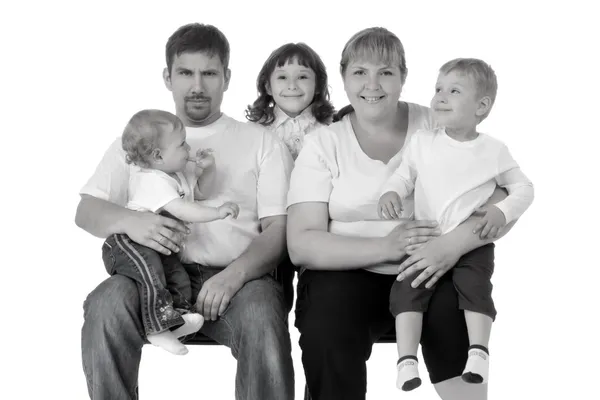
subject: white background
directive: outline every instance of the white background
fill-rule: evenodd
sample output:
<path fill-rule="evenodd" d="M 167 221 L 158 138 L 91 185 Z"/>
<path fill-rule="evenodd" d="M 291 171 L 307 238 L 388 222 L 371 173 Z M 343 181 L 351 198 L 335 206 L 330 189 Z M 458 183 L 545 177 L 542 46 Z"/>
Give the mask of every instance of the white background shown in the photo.
<path fill-rule="evenodd" d="M 130 115 L 143 108 L 173 109 L 172 100 L 161 79 L 166 39 L 181 25 L 191 22 L 213 23 L 230 39 L 232 80 L 221 109 L 231 116 L 242 119 L 244 107 L 255 99 L 255 78 L 264 61 L 273 49 L 289 41 L 305 41 L 321 55 L 329 71 L 332 99 L 337 109 L 347 104 L 338 68 L 341 50 L 352 34 L 368 26 L 384 26 L 397 34 L 405 45 L 409 72 L 402 99 L 428 105 L 439 66 L 454 57 L 479 57 L 489 62 L 497 72 L 499 84 L 497 103 L 481 129 L 505 141 L 537 189 L 535 202 L 511 233 L 498 243 L 494 295 L 499 314 L 492 333 L 490 399 L 598 398 L 594 390 L 598 372 L 598 258 L 597 254 L 598 222 L 596 201 L 598 113 L 597 37 L 591 11 L 577 2 L 489 2 L 364 1 L 357 4 L 297 1 L 235 3 L 199 0 L 184 3 L 164 0 L 153 5 L 121 1 L 112 5 L 88 2 L 70 5 L 53 2 L 23 5 L 20 11 L 5 5 L 1 13 L 2 91 L 2 239 L 2 357 L 1 398 L 22 399 L 39 398 L 84 399 L 88 397 L 79 354 L 83 299 L 106 275 L 100 256 L 101 240 L 78 229 L 73 222 L 80 189 L 109 145 L 121 132 Z M 183 358 L 146 346 L 141 366 L 140 389 L 141 399 L 233 399 L 235 362 L 225 347 L 195 347 Z M 395 388 L 395 346 L 376 344 L 369 364 L 369 399 L 389 398 L 436 399 L 423 366 L 424 386 L 411 394 L 400 394 Z M 301 398 L 304 382 L 296 329 L 291 325 L 297 398 Z"/>

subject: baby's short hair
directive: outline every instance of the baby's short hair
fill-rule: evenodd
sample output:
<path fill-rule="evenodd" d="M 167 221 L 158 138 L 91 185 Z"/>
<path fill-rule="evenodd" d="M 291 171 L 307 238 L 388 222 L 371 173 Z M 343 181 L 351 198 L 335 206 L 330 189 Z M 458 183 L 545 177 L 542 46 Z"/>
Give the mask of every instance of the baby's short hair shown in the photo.
<path fill-rule="evenodd" d="M 479 59 L 471 58 L 458 58 L 447 62 L 440 69 L 440 73 L 448 74 L 452 71 L 457 71 L 470 77 L 474 80 L 476 87 L 478 96 L 488 96 L 491 101 L 490 107 L 486 113 L 481 116 L 481 120 L 485 119 L 488 116 L 495 101 L 497 93 L 497 78 L 495 73 L 489 64 Z"/>
<path fill-rule="evenodd" d="M 133 115 L 126 126 L 122 135 L 122 146 L 126 154 L 126 162 L 130 164 L 132 163 L 141 167 L 150 167 L 149 159 L 152 153 L 155 149 L 160 147 L 160 139 L 163 134 L 179 129 L 183 129 L 183 124 L 179 118 L 170 112 L 159 110 L 148 109 L 140 111 Z"/>

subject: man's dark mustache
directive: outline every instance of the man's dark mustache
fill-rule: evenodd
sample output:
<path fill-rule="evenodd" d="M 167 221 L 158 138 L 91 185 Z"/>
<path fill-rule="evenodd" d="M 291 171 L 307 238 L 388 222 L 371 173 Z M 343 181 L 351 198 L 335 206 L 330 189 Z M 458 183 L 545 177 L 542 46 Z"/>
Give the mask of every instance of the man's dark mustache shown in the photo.
<path fill-rule="evenodd" d="M 185 100 L 198 101 L 206 101 L 210 100 L 210 97 L 202 96 L 189 96 L 185 98 Z"/>

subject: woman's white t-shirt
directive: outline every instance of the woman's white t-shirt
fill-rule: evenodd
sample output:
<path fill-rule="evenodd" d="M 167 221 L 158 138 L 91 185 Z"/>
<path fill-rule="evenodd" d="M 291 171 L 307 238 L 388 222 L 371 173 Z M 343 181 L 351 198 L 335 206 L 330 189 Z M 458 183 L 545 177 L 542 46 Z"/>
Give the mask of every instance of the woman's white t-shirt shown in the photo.
<path fill-rule="evenodd" d="M 386 163 L 369 158 L 362 150 L 357 140 L 348 114 L 342 120 L 314 131 L 306 136 L 303 148 L 296 160 L 292 173 L 288 195 L 288 206 L 304 202 L 327 202 L 330 217 L 329 232 L 339 235 L 369 237 L 382 237 L 388 234 L 394 227 L 412 217 L 414 205 L 412 195 L 405 202 L 402 220 L 391 221 L 381 220 L 376 210 L 382 187 L 400 165 L 402 150 Z M 411 135 L 419 129 L 431 129 L 434 125 L 431 112 L 428 108 L 407 102 L 409 119 L 405 144 L 409 141 Z M 366 267 L 370 271 L 386 274 L 397 274 L 397 264 L 380 264 Z"/>

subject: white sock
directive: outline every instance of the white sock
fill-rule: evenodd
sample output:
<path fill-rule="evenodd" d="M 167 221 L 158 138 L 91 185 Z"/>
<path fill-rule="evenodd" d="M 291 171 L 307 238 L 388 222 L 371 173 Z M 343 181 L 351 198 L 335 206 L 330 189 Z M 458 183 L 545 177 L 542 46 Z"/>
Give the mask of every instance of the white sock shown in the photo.
<path fill-rule="evenodd" d="M 398 389 L 405 391 L 409 391 L 415 389 L 421 385 L 421 380 L 419 376 L 418 367 L 418 359 L 414 356 L 404 356 L 398 361 L 397 368 L 397 378 L 396 385 Z"/>
<path fill-rule="evenodd" d="M 190 313 L 184 314 L 182 316 L 185 322 L 184 324 L 171 332 L 178 338 L 197 332 L 202 326 L 204 322 L 203 316 L 197 313 Z"/>
<path fill-rule="evenodd" d="M 167 330 L 160 333 L 147 335 L 147 338 L 150 343 L 154 345 L 162 348 L 171 353 L 178 355 L 184 355 L 188 353 L 187 347 L 180 342 L 175 335 L 171 331 Z"/>
<path fill-rule="evenodd" d="M 489 352 L 486 347 L 479 345 L 473 345 L 469 347 L 468 358 L 465 368 L 462 375 L 462 379 L 466 382 L 471 383 L 485 383 L 488 381 L 489 367 Z"/>

